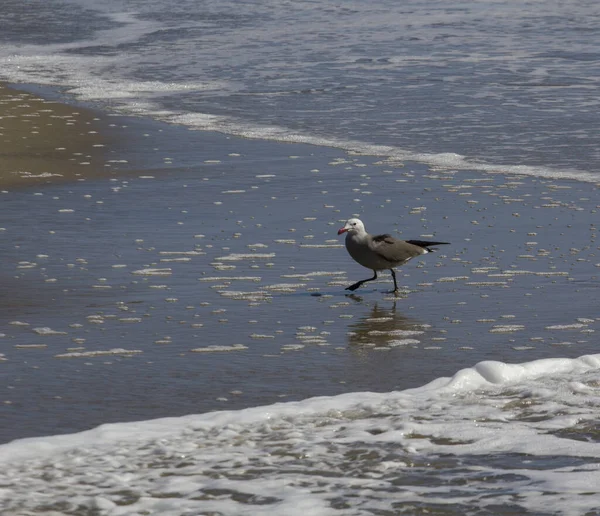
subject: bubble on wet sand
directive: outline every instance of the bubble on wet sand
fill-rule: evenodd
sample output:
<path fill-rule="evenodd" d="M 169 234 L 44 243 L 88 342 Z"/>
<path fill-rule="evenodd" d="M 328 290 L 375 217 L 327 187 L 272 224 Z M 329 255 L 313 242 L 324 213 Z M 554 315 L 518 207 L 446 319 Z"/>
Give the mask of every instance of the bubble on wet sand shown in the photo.
<path fill-rule="evenodd" d="M 217 291 L 221 297 L 237 300 L 243 300 L 253 302 L 259 302 L 271 300 L 272 296 L 269 292 L 265 291 L 241 291 L 223 290 Z"/>
<path fill-rule="evenodd" d="M 284 274 L 280 276 L 281 278 L 292 279 L 309 280 L 316 277 L 329 276 L 341 276 L 339 275 L 345 276 L 345 273 L 340 271 L 335 271 L 331 272 L 327 271 L 311 271 L 313 272 L 304 273 Z"/>
<path fill-rule="evenodd" d="M 225 281 L 245 281 L 260 282 L 262 278 L 259 276 L 209 276 L 205 277 L 198 278 L 198 281 L 205 282 L 209 282 L 218 281 L 216 282 Z"/>
<path fill-rule="evenodd" d="M 488 267 L 475 267 L 471 269 L 472 274 L 473 273 L 480 273 L 487 274 L 492 271 L 498 270 L 498 267 L 492 266 Z"/>
<path fill-rule="evenodd" d="M 313 332 L 317 331 L 317 327 L 313 326 L 300 326 L 302 327 L 298 327 L 297 329 L 302 332 Z"/>
<path fill-rule="evenodd" d="M 192 258 L 186 257 L 174 257 L 172 258 L 161 258 L 160 261 L 162 263 L 168 263 L 172 262 L 179 263 L 183 263 L 190 262 Z"/>
<path fill-rule="evenodd" d="M 286 292 L 291 293 L 295 292 L 299 289 L 304 287 L 307 285 L 304 283 L 283 283 L 279 284 L 268 285 L 260 288 L 265 290 L 277 292 Z"/>
<path fill-rule="evenodd" d="M 254 260 L 257 259 L 268 259 L 276 257 L 275 253 L 233 253 L 228 255 L 217 258 L 217 260 L 228 261 Z"/>
<path fill-rule="evenodd" d="M 509 333 L 524 330 L 526 326 L 518 324 L 514 324 L 512 325 L 495 325 L 488 331 L 491 333 Z"/>
<path fill-rule="evenodd" d="M 305 348 L 305 345 L 301 344 L 287 344 L 282 346 L 281 345 L 281 350 L 285 352 L 286 351 L 298 351 Z"/>
<path fill-rule="evenodd" d="M 454 277 L 442 277 L 436 280 L 439 282 L 454 282 L 464 280 L 468 280 L 470 276 L 458 276 Z"/>
<path fill-rule="evenodd" d="M 210 346 L 191 349 L 190 352 L 199 353 L 221 352 L 225 352 L 240 351 L 248 349 L 248 347 L 241 344 L 235 344 L 230 346 L 222 345 L 212 345 Z"/>
<path fill-rule="evenodd" d="M 112 289 L 112 286 L 104 284 L 98 284 L 96 285 L 92 285 L 92 288 L 97 289 Z M 55 280 L 45 280 L 48 281 L 57 281 Z"/>
<path fill-rule="evenodd" d="M 39 335 L 44 336 L 63 335 L 67 335 L 67 333 L 66 332 L 58 331 L 52 329 L 48 327 L 38 327 L 32 329 L 33 332 Z"/>
<path fill-rule="evenodd" d="M 569 276 L 569 272 L 557 271 L 544 271 L 540 272 L 536 272 L 535 275 L 540 276 L 548 276 L 546 277 L 555 276 Z"/>
<path fill-rule="evenodd" d="M 479 281 L 475 282 L 468 282 L 464 284 L 468 286 L 486 287 L 491 286 L 495 286 L 508 287 L 508 282 L 504 281 Z"/>
<path fill-rule="evenodd" d="M 29 269 L 37 267 L 37 263 L 33 262 L 26 261 L 22 261 L 18 263 L 17 268 L 18 269 Z"/>
<path fill-rule="evenodd" d="M 304 248 L 326 248 L 324 249 L 331 248 L 331 249 L 338 248 L 342 248 L 345 246 L 342 244 L 305 244 L 303 243 L 299 245 L 299 247 Z"/>
<path fill-rule="evenodd" d="M 196 256 L 205 255 L 206 253 L 202 251 L 196 250 L 189 250 L 187 251 L 160 251 L 158 254 L 162 256 Z"/>
<path fill-rule="evenodd" d="M 381 330 L 373 330 L 367 331 L 368 335 L 374 336 L 383 335 L 383 336 L 387 335 L 391 336 L 408 337 L 413 336 L 422 335 L 426 332 L 419 330 L 407 330 L 398 329 L 394 330 L 387 330 L 389 331 Z"/>
<path fill-rule="evenodd" d="M 321 346 L 326 346 L 330 344 L 327 341 L 323 336 L 317 335 L 307 335 L 297 334 L 296 339 L 300 341 L 304 344 L 309 344 Z"/>
<path fill-rule="evenodd" d="M 227 265 L 220 263 L 214 263 L 210 264 L 212 265 L 214 269 L 219 271 L 232 270 L 236 268 L 238 266 L 234 265 Z"/>
<path fill-rule="evenodd" d="M 137 275 L 148 276 L 167 276 L 172 274 L 172 268 L 146 268 L 137 270 L 131 272 L 131 274 Z"/>
<path fill-rule="evenodd" d="M 546 328 L 544 329 L 551 330 L 574 330 L 586 328 L 589 326 L 587 324 L 579 323 L 573 323 L 571 324 L 558 324 L 546 326 Z"/>
<path fill-rule="evenodd" d="M 125 356 L 139 354 L 143 353 L 143 351 L 134 349 L 133 350 L 129 350 L 121 348 L 113 348 L 115 349 L 104 350 L 73 352 L 66 353 L 60 354 L 55 355 L 55 358 L 86 358 L 99 356 L 103 356 L 116 355 Z"/>
<path fill-rule="evenodd" d="M 407 338 L 405 339 L 395 339 L 387 341 L 387 346 L 391 347 L 410 346 L 417 345 L 421 343 L 421 341 L 414 339 Z"/>

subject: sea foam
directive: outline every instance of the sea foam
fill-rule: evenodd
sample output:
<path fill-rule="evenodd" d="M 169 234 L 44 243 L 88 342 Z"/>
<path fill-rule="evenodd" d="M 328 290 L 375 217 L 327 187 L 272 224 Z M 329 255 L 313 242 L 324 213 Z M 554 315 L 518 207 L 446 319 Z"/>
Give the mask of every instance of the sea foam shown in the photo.
<path fill-rule="evenodd" d="M 551 506 L 555 514 L 581 514 L 595 509 L 597 497 L 580 495 L 598 494 L 600 482 L 600 450 L 592 436 L 600 401 L 600 354 L 571 359 L 553 358 L 517 364 L 486 361 L 415 389 L 384 393 L 357 392 L 266 406 L 133 423 L 107 424 L 78 434 L 24 439 L 0 446 L 0 500 L 8 510 L 24 513 L 53 507 L 67 513 L 76 509 L 101 510 L 108 514 L 156 513 L 174 515 L 197 511 L 230 514 L 256 514 L 258 504 L 262 515 L 340 514 L 341 509 L 357 514 L 458 503 L 461 510 L 472 511 L 493 504 L 514 506 L 516 511 L 542 511 Z"/>

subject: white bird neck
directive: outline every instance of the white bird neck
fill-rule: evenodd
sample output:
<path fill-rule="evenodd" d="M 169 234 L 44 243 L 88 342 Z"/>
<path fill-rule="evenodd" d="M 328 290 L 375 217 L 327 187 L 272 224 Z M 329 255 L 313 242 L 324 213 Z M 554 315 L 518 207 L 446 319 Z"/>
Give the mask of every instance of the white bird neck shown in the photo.
<path fill-rule="evenodd" d="M 359 227 L 357 228 L 352 229 L 354 230 L 349 231 L 347 237 L 352 239 L 355 241 L 361 241 L 365 240 L 368 236 L 368 234 L 365 229 L 364 227 Z"/>

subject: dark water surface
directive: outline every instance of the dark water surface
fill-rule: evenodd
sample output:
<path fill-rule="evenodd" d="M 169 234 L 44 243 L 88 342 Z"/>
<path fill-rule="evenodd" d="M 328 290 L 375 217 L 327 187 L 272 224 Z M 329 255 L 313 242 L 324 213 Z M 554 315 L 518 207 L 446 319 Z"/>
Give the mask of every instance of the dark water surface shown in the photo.
<path fill-rule="evenodd" d="M 262 143 L 120 118 L 127 137 L 109 156 L 122 159 L 121 171 L 108 178 L 36 186 L 5 191 L 2 195 L 1 345 L 3 354 L 0 441 L 29 436 L 71 432 L 114 421 L 125 421 L 243 407 L 352 391 L 387 391 L 415 387 L 486 358 L 517 362 L 550 356 L 577 356 L 594 351 L 595 307 L 590 302 L 597 286 L 594 212 L 598 201 L 579 184 L 494 175 L 431 172 L 421 165 L 382 162 L 311 146 Z M 397 298 L 386 293 L 392 282 L 388 274 L 349 297 L 343 287 L 370 274 L 349 259 L 336 232 L 346 218 L 355 214 L 362 216 L 368 230 L 453 242 L 439 252 L 407 265 L 398 276 L 407 291 Z"/>

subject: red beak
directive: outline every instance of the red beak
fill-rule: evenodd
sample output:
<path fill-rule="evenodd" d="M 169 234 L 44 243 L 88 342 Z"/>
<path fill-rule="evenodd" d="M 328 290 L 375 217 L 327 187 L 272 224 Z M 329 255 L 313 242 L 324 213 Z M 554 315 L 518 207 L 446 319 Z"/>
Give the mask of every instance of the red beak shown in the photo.
<path fill-rule="evenodd" d="M 340 235 L 348 231 L 348 229 L 344 228 L 342 228 L 338 230 L 338 235 Z"/>

